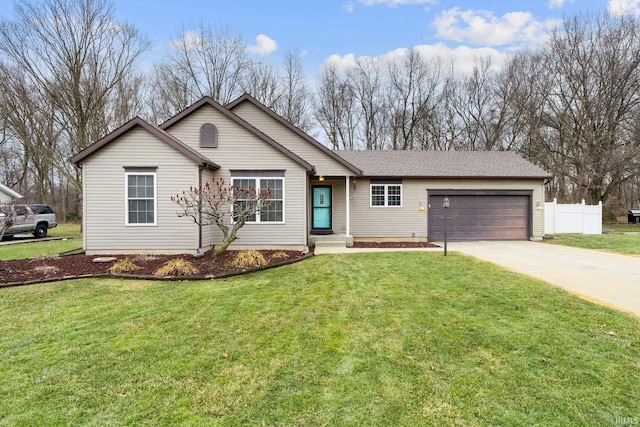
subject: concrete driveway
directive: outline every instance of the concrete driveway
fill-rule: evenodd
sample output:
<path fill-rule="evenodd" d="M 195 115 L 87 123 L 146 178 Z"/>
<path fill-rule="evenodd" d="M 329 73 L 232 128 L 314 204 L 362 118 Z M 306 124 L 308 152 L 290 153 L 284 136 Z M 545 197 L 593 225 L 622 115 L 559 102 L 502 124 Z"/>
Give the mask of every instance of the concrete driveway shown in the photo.
<path fill-rule="evenodd" d="M 448 250 L 457 251 L 545 281 L 561 287 L 584 298 L 617 308 L 640 316 L 640 257 L 621 255 L 603 252 L 528 241 L 484 241 L 480 242 L 452 242 L 448 244 Z"/>

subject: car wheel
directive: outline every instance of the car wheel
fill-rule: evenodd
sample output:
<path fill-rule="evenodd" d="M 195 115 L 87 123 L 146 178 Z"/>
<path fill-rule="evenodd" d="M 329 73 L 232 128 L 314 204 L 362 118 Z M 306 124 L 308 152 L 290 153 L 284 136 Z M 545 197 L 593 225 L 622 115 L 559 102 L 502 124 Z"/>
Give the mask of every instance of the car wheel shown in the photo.
<path fill-rule="evenodd" d="M 43 223 L 39 223 L 36 227 L 35 232 L 34 230 L 33 235 L 37 238 L 42 238 L 46 237 L 48 230 L 47 224 Z"/>

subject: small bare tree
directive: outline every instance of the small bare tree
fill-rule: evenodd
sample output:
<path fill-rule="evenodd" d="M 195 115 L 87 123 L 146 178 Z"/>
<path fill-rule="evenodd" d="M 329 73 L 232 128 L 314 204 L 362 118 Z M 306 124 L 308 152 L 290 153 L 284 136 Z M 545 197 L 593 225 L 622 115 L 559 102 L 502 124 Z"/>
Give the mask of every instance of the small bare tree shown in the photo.
<path fill-rule="evenodd" d="M 170 199 L 182 209 L 177 213 L 179 217 L 188 217 L 200 226 L 215 225 L 222 231 L 223 237 L 222 244 L 211 252 L 214 259 L 226 251 L 230 244 L 237 240 L 237 232 L 244 226 L 246 222 L 254 220 L 262 208 L 269 205 L 272 193 L 269 189 L 265 190 L 258 190 L 252 187 L 243 187 L 226 184 L 224 178 L 218 178 L 198 187 L 192 187 Z"/>

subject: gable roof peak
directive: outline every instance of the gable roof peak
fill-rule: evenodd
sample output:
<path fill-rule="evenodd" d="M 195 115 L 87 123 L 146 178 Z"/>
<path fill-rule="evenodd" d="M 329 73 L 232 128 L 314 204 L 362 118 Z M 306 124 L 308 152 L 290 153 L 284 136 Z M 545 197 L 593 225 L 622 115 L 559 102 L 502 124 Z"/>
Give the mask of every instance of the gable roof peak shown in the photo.
<path fill-rule="evenodd" d="M 121 126 L 87 147 L 75 155 L 70 159 L 72 163 L 79 165 L 84 160 L 102 148 L 136 127 L 140 127 L 144 129 L 181 153 L 199 165 L 212 169 L 219 169 L 220 166 L 162 129 L 146 121 L 140 117 L 136 116 Z"/>
<path fill-rule="evenodd" d="M 313 172 L 315 170 L 314 166 L 276 141 L 254 126 L 230 110 L 226 108 L 214 100 L 209 96 L 204 96 L 193 104 L 160 125 L 160 129 L 167 130 L 172 126 L 179 122 L 204 106 L 208 105 L 218 112 L 238 125 L 273 147 L 303 167 L 309 172 Z"/>
<path fill-rule="evenodd" d="M 281 116 L 249 94 L 245 93 L 229 103 L 224 107 L 230 111 L 245 102 L 249 102 L 288 129 L 303 139 L 323 152 L 330 157 L 350 170 L 356 175 L 362 175 L 362 170 L 333 151 Z"/>

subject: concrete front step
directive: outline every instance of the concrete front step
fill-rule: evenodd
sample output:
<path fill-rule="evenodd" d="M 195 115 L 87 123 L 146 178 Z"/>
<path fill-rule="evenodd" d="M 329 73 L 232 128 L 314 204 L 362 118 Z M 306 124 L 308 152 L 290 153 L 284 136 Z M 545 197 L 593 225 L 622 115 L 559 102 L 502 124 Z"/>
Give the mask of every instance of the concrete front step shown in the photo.
<path fill-rule="evenodd" d="M 315 243 L 315 247 L 318 248 L 325 248 L 329 247 L 334 248 L 346 248 L 346 242 L 343 240 L 317 240 Z"/>
<path fill-rule="evenodd" d="M 332 234 L 330 235 L 313 235 L 309 236 L 309 245 L 317 247 L 345 248 L 345 247 L 353 245 L 353 237 L 349 235 L 339 234 Z"/>

